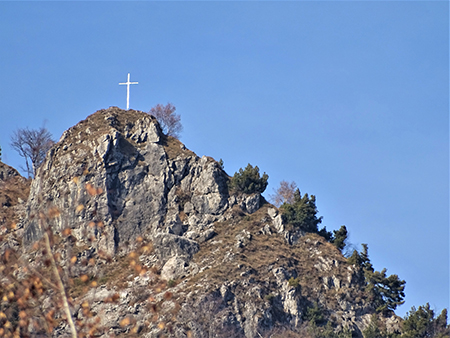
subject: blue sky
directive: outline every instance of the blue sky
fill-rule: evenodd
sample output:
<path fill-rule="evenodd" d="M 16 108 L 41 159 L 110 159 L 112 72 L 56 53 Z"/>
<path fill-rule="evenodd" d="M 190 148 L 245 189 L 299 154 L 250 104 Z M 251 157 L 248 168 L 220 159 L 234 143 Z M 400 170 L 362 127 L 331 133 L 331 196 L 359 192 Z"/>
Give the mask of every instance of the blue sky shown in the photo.
<path fill-rule="evenodd" d="M 403 316 L 410 308 L 428 303 L 438 311 L 449 305 L 449 10 L 448 2 L 336 2 L 0 2 L 0 102 L 0 143 L 4 162 L 17 168 L 24 163 L 9 146 L 10 135 L 16 128 L 46 126 L 57 140 L 64 131 L 97 110 L 111 106 L 126 107 L 126 88 L 117 84 L 126 81 L 127 72 L 140 84 L 131 87 L 130 108 L 147 111 L 157 104 L 173 103 L 181 116 L 184 129 L 181 139 L 195 153 L 223 160 L 229 175 L 250 163 L 269 175 L 268 197 L 282 180 L 295 181 L 302 192 L 316 195 L 319 212 L 324 218 L 323 224 L 330 230 L 346 225 L 353 245 L 368 243 L 371 260 L 378 271 L 384 268 L 406 280 L 406 303 L 396 312 Z"/>

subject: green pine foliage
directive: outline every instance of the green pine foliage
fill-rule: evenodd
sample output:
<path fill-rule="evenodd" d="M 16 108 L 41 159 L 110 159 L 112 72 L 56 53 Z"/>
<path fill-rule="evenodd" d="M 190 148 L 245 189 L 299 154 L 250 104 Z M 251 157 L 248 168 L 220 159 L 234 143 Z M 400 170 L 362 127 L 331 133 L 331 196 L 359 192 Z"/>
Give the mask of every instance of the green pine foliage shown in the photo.
<path fill-rule="evenodd" d="M 280 208 L 282 212 L 283 216 L 288 223 L 307 232 L 319 233 L 318 226 L 322 221 L 322 217 L 317 217 L 318 211 L 316 205 L 316 199 L 314 195 L 309 196 L 308 194 L 301 196 L 300 190 L 298 188 L 294 194 L 294 202 L 291 204 L 287 203 L 283 203 Z"/>
<path fill-rule="evenodd" d="M 0 162 L 2 158 L 2 149 L 0 145 Z"/>
<path fill-rule="evenodd" d="M 444 309 L 436 319 L 435 314 L 428 303 L 424 306 L 419 306 L 419 308 L 412 307 L 410 313 L 409 311 L 403 323 L 403 333 L 401 337 L 408 338 L 429 338 L 427 337 L 439 338 L 450 337 L 450 327 L 447 323 L 447 309 Z"/>
<path fill-rule="evenodd" d="M 300 283 L 299 282 L 299 278 L 297 277 L 298 278 L 291 277 L 288 281 L 289 286 L 291 286 L 295 288 L 299 287 Z"/>
<path fill-rule="evenodd" d="M 348 238 L 348 233 L 347 229 L 345 225 L 342 225 L 339 230 L 336 231 L 336 230 L 333 231 L 334 235 L 332 241 L 333 244 L 341 251 L 345 248 L 346 244 L 347 236 Z"/>
<path fill-rule="evenodd" d="M 225 170 L 224 167 L 224 162 L 222 158 L 221 158 L 218 163 L 220 168 L 223 170 Z"/>
<path fill-rule="evenodd" d="M 350 265 L 361 266 L 362 262 L 362 261 L 361 257 L 357 250 L 354 250 L 351 256 L 349 257 L 348 257 L 347 261 Z"/>
<path fill-rule="evenodd" d="M 361 268 L 364 275 L 366 287 L 366 293 L 369 301 L 374 304 L 377 312 L 387 313 L 396 309 L 398 305 L 403 304 L 405 295 L 404 290 L 406 281 L 400 280 L 398 276 L 394 274 L 387 277 L 386 274 L 386 268 L 381 271 L 375 271 L 370 261 L 368 254 L 368 245 L 363 243 L 363 250 L 360 254 L 355 250 L 350 258 L 348 258 L 348 263 L 353 264 Z"/>
<path fill-rule="evenodd" d="M 325 323 L 326 321 L 322 311 L 318 304 L 319 303 L 314 303 L 313 306 L 307 308 L 304 318 L 305 319 L 311 323 L 309 324 L 316 325 L 321 325 Z"/>
<path fill-rule="evenodd" d="M 405 280 L 400 280 L 396 273 L 387 277 L 386 275 L 386 271 L 385 267 L 381 272 L 377 271 L 372 272 L 368 271 L 365 271 L 365 277 L 367 284 L 366 289 L 369 295 L 369 299 L 372 299 L 374 304 L 376 305 L 376 310 L 379 312 L 387 313 L 391 310 L 395 310 L 397 306 L 403 304 L 405 295 L 404 291 L 405 285 Z"/>
<path fill-rule="evenodd" d="M 232 191 L 239 192 L 247 194 L 258 193 L 263 193 L 266 188 L 268 184 L 268 176 L 265 172 L 261 177 L 260 175 L 258 166 L 253 167 L 250 163 L 245 169 L 240 168 L 234 175 L 230 180 L 229 187 Z"/>

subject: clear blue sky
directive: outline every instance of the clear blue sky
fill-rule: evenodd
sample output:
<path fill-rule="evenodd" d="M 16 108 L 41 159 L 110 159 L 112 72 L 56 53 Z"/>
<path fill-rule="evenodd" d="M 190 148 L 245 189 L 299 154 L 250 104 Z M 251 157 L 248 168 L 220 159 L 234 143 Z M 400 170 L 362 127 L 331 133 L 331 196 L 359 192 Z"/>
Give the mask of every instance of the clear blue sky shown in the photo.
<path fill-rule="evenodd" d="M 131 72 L 131 80 L 140 82 L 131 88 L 130 108 L 146 111 L 157 104 L 174 103 L 185 127 L 181 139 L 195 153 L 224 159 L 225 168 L 230 175 L 250 162 L 269 174 L 268 196 L 281 180 L 295 181 L 302 192 L 316 195 L 319 210 L 329 231 L 346 224 L 353 244 L 369 243 L 369 255 L 376 269 L 386 268 L 406 281 L 406 304 L 398 308 L 398 315 L 427 302 L 439 312 L 449 304 L 449 2 L 360 2 L 0 2 L 0 144 L 3 149 L 3 161 L 17 168 L 24 163 L 9 146 L 10 134 L 17 128 L 46 126 L 57 139 L 67 129 L 97 110 L 111 106 L 126 107 L 126 87 L 117 85 Z"/>

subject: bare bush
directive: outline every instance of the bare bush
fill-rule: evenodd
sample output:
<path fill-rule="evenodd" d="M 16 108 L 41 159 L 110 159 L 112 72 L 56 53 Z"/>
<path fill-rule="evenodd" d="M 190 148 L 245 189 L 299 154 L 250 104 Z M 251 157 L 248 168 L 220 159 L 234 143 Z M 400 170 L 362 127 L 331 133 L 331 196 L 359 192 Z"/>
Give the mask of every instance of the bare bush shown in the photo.
<path fill-rule="evenodd" d="M 11 146 L 18 152 L 20 156 L 25 158 L 26 163 L 26 167 L 21 169 L 27 172 L 28 178 L 34 177 L 40 165 L 44 160 L 47 152 L 53 145 L 55 143 L 50 132 L 44 127 L 37 129 L 19 129 L 14 132 L 11 138 Z"/>
<path fill-rule="evenodd" d="M 295 182 L 288 182 L 284 180 L 280 182 L 280 185 L 278 189 L 274 190 L 275 193 L 270 195 L 269 196 L 271 203 L 278 207 L 285 203 L 292 204 L 294 203 L 294 194 L 297 188 L 297 186 Z"/>
<path fill-rule="evenodd" d="M 159 123 L 163 131 L 166 135 L 174 137 L 179 139 L 181 133 L 183 128 L 180 121 L 181 119 L 180 115 L 175 113 L 176 107 L 170 103 L 165 106 L 159 104 L 152 108 L 148 113 L 155 116 Z"/>

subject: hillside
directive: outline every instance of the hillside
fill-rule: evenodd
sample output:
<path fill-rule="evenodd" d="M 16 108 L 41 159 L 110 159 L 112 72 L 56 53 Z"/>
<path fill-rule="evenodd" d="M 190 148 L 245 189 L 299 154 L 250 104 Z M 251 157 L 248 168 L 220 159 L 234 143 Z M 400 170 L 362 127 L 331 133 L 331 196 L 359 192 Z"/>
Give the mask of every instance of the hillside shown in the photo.
<path fill-rule="evenodd" d="M 30 181 L 24 178 L 13 168 L 1 162 L 0 163 L 0 228 L 4 226 L 10 227 L 10 226 L 19 222 L 20 214 L 23 210 L 22 207 L 27 200 L 30 189 Z"/>
<path fill-rule="evenodd" d="M 70 310 L 78 336 L 107 337 L 360 337 L 376 319 L 386 335 L 401 332 L 401 319 L 392 311 L 378 312 L 368 293 L 361 265 L 349 263 L 338 248 L 317 233 L 307 233 L 288 224 L 276 207 L 266 202 L 260 193 L 246 194 L 229 189 L 230 177 L 213 158 L 198 156 L 177 140 L 163 134 L 155 118 L 145 113 L 112 107 L 97 112 L 66 131 L 50 151 L 32 183 L 28 199 L 27 182 L 7 166 L 0 170 L 0 178 L 11 185 L 1 186 L 0 198 L 5 201 L 3 215 L 4 228 L 0 248 L 3 269 L 1 282 L 3 301 L 0 306 L 0 320 L 3 336 L 40 337 L 72 337 L 66 311 Z M 28 202 L 16 213 L 19 198 Z M 63 291 L 58 287 L 60 280 L 64 285 Z"/>

